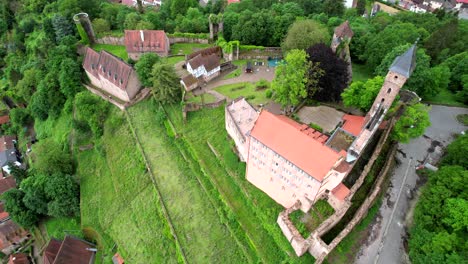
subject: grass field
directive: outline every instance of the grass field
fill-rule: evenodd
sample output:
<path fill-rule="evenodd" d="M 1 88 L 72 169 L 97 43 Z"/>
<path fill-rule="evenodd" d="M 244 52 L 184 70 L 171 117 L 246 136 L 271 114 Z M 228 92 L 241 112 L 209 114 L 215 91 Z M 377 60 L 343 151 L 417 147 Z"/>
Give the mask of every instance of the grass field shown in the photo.
<path fill-rule="evenodd" d="M 224 75 L 223 79 L 229 79 L 237 77 L 241 75 L 241 68 L 238 68 L 236 69 L 225 76 Z"/>
<path fill-rule="evenodd" d="M 129 109 L 133 124 L 150 164 L 171 218 L 178 235 L 187 258 L 194 263 L 241 263 L 246 261 L 244 254 L 225 226 L 224 220 L 220 218 L 217 212 L 218 208 L 213 207 L 203 188 L 197 180 L 197 175 L 189 167 L 173 141 L 174 139 L 167 136 L 165 127 L 156 122 L 154 116 L 158 108 L 153 102 L 148 100 Z"/>
<path fill-rule="evenodd" d="M 65 235 L 68 234 L 72 235 L 76 237 L 83 238 L 83 234 L 81 229 L 80 220 L 79 218 L 68 218 L 62 217 L 64 218 L 53 218 L 49 219 L 44 223 L 46 228 L 49 239 L 54 238 L 61 240 L 64 239 Z"/>
<path fill-rule="evenodd" d="M 214 95 L 206 93 L 202 95 L 204 96 L 203 97 L 204 103 L 211 103 L 216 102 L 217 98 Z M 186 100 L 187 102 L 196 103 L 202 103 L 201 96 L 191 96 Z"/>
<path fill-rule="evenodd" d="M 128 125 L 119 110 L 112 108 L 111 115 L 106 122 L 104 135 L 101 142 L 94 149 L 78 153 L 78 172 L 81 184 L 81 212 L 82 226 L 88 236 L 94 236 L 106 257 L 104 263 L 108 262 L 114 251 L 118 251 L 128 263 L 151 263 L 155 262 L 176 263 L 179 259 L 174 239 L 170 232 L 167 220 L 162 214 L 157 194 L 148 174 Z M 111 252 L 115 242 L 117 248 Z"/>
<path fill-rule="evenodd" d="M 242 231 L 246 234 L 258 254 L 260 261 L 264 263 L 279 263 L 283 262 L 294 263 L 312 263 L 312 257 L 308 254 L 300 258 L 296 257 L 289 243 L 276 223 L 277 215 L 283 209 L 265 194 L 245 180 L 245 163 L 241 163 L 233 152 L 224 127 L 224 106 L 216 109 L 207 109 L 189 113 L 187 123 L 184 127 L 180 111 L 176 106 L 167 106 L 168 113 L 175 126 L 180 139 L 185 141 L 185 146 L 199 163 L 207 178 L 218 190 L 221 197 L 231 211 L 232 223 L 236 222 L 242 227 Z M 211 150 L 208 143 L 214 148 L 219 158 Z"/>
<path fill-rule="evenodd" d="M 211 46 L 213 46 L 209 44 L 191 43 L 175 43 L 177 44 L 172 44 L 170 48 L 170 51 L 172 55 L 184 54 L 185 55 L 190 54 L 198 50 L 206 48 Z"/>
<path fill-rule="evenodd" d="M 116 56 L 122 58 L 125 62 L 128 58 L 128 55 L 125 46 L 116 45 L 102 44 L 95 44 L 91 47 L 94 49 L 99 52 L 99 51 L 104 50 L 109 52 Z"/>
<path fill-rule="evenodd" d="M 254 105 L 265 104 L 271 100 L 266 97 L 265 90 L 256 90 L 255 85 L 248 83 L 238 83 L 232 84 L 225 85 L 215 88 L 216 91 L 232 99 L 234 99 L 241 96 L 245 97 L 248 101 Z"/>
<path fill-rule="evenodd" d="M 353 62 L 352 67 L 352 73 L 353 71 L 352 81 L 365 81 L 368 79 L 373 78 L 374 75 L 373 74 L 371 69 L 367 68 L 367 66 L 366 65 L 358 64 L 354 64 Z"/>
<path fill-rule="evenodd" d="M 437 93 L 437 95 L 427 100 L 424 101 L 426 101 L 433 104 L 439 104 L 443 105 L 452 106 L 466 107 L 467 106 L 457 100 L 457 98 L 456 94 L 447 89 L 444 89 Z"/>

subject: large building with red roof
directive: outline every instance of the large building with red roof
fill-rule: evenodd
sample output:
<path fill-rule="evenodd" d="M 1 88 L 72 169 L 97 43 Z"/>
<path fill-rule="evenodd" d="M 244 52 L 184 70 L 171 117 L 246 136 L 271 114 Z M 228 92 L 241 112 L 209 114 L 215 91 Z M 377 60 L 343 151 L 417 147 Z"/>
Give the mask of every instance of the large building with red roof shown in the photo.
<path fill-rule="evenodd" d="M 383 85 L 370 110 L 365 117 L 349 115 L 344 115 L 340 126 L 329 136 L 314 129 L 305 124 L 301 124 L 283 115 L 277 115 L 265 110 L 258 113 L 243 99 L 238 99 L 227 105 L 225 111 L 227 132 L 234 140 L 241 159 L 247 162 L 246 175 L 247 180 L 267 194 L 277 202 L 286 208 L 293 207 L 299 201 L 301 211 L 307 212 L 316 201 L 323 198 L 327 198 L 330 205 L 337 209 L 343 205 L 350 191 L 342 182 L 350 171 L 383 120 L 385 114 L 391 106 L 397 94 L 414 69 L 415 63 L 416 46 L 414 44 L 408 51 L 396 58 L 392 65 Z"/>
<path fill-rule="evenodd" d="M 67 235 L 63 241 L 52 238 L 44 251 L 43 256 L 43 264 L 91 264 L 95 262 L 96 247 L 95 245 L 83 240 Z"/>
<path fill-rule="evenodd" d="M 125 30 L 125 37 L 124 39 L 126 48 L 129 58 L 134 60 L 138 60 L 141 55 L 145 53 L 155 53 L 162 57 L 165 57 L 169 55 L 170 48 L 170 44 L 169 39 L 166 34 L 163 30 Z"/>
<path fill-rule="evenodd" d="M 97 52 L 91 48 L 87 48 L 85 57 L 83 63 L 83 67 L 93 87 L 97 88 L 106 93 L 110 97 L 115 97 L 120 100 L 126 102 L 130 102 L 137 94 L 142 86 L 135 71 L 132 66 L 128 64 L 121 59 L 106 51 Z"/>

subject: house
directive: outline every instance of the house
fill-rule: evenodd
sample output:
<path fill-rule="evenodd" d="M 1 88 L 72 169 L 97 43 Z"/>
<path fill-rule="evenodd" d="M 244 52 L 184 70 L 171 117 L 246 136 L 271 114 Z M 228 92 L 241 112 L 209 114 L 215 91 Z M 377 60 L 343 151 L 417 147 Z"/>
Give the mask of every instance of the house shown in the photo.
<path fill-rule="evenodd" d="M 69 235 L 67 235 L 63 241 L 52 238 L 44 251 L 43 256 L 43 264 L 90 264 L 94 263 L 96 251 L 96 246 L 88 242 Z"/>
<path fill-rule="evenodd" d="M 186 92 L 192 92 L 200 88 L 198 79 L 193 76 L 192 74 L 189 74 L 182 78 L 180 82 L 181 84 L 184 88 Z"/>
<path fill-rule="evenodd" d="M 8 163 L 17 163 L 19 160 L 16 149 L 15 144 L 16 146 L 16 136 L 6 135 L 8 136 L 1 136 L 0 139 L 0 167 L 4 167 L 8 165 Z"/>
<path fill-rule="evenodd" d="M 106 51 L 97 52 L 91 48 L 87 48 L 85 57 L 83 63 L 83 67 L 93 87 L 98 89 L 112 98 L 113 97 L 125 102 L 130 102 L 137 94 L 142 86 L 135 71 L 132 66 L 128 64 L 121 59 Z"/>
<path fill-rule="evenodd" d="M 188 72 L 196 78 L 200 79 L 207 82 L 220 75 L 221 66 L 220 61 L 222 53 L 220 47 L 213 47 L 198 51 L 187 56 L 186 61 L 186 68 Z"/>
<path fill-rule="evenodd" d="M 409 50 L 395 59 L 389 70 L 384 83 L 371 108 L 365 117 L 349 115 L 344 115 L 340 126 L 329 136 L 321 133 L 305 124 L 301 124 L 290 118 L 280 114 L 275 114 L 263 109 L 259 114 L 243 99 L 238 99 L 227 105 L 225 110 L 226 130 L 235 143 L 240 159 L 246 161 L 246 177 L 248 181 L 264 192 L 277 202 L 286 208 L 291 208 L 299 201 L 300 209 L 305 212 L 309 211 L 312 205 L 319 199 L 327 198 L 329 203 L 337 210 L 344 204 L 346 198 L 350 191 L 342 182 L 348 174 L 379 127 L 385 114 L 392 104 L 399 91 L 414 70 L 415 65 L 416 43 Z"/>
<path fill-rule="evenodd" d="M 342 23 L 342 24 L 335 28 L 331 46 L 332 50 L 336 53 L 336 51 L 340 44 L 344 42 L 349 43 L 354 35 L 354 33 L 350 27 L 349 21 L 347 19 L 346 21 Z"/>
<path fill-rule="evenodd" d="M 15 253 L 10 255 L 9 258 L 8 264 L 29 264 L 31 263 L 29 258 L 28 255 L 27 255 L 23 253 Z"/>
<path fill-rule="evenodd" d="M 16 188 L 16 182 L 13 176 L 11 176 L 5 177 L 3 172 L 1 170 L 0 173 L 0 195 L 6 192 L 11 189 Z"/>
<path fill-rule="evenodd" d="M 9 219 L 0 223 L 0 251 L 7 255 L 12 253 L 16 248 L 20 247 L 20 244 L 30 238 L 29 232 L 24 229 Z"/>
<path fill-rule="evenodd" d="M 134 60 L 138 60 L 141 55 L 145 53 L 155 53 L 162 57 L 165 57 L 169 55 L 170 48 L 170 44 L 169 39 L 166 34 L 163 30 L 125 30 L 125 35 L 124 40 L 126 48 L 129 58 Z"/>

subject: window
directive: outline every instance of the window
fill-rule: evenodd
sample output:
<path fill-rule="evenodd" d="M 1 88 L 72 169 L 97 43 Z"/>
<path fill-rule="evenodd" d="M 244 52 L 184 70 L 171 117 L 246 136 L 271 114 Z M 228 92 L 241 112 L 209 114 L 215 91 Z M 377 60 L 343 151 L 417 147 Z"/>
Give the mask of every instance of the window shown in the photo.
<path fill-rule="evenodd" d="M 285 190 L 285 186 L 282 186 L 282 190 Z"/>
<path fill-rule="evenodd" d="M 387 91 L 388 94 L 391 93 L 391 89 L 390 87 Z"/>
<path fill-rule="evenodd" d="M 396 76 L 395 74 L 394 79 L 397 80 L 398 78 L 397 74 Z"/>

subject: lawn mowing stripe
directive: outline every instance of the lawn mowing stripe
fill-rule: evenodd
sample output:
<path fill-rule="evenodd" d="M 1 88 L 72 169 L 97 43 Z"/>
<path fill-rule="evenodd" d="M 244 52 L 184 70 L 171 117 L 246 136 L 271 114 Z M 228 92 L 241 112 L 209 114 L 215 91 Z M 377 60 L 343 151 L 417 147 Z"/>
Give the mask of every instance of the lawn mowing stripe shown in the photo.
<path fill-rule="evenodd" d="M 178 250 L 184 262 L 184 263 L 188 263 L 183 249 L 178 238 L 177 234 L 170 217 L 158 186 L 156 182 L 151 168 L 147 160 L 146 154 L 145 154 L 135 130 L 130 116 L 126 110 L 124 110 L 125 115 L 128 123 L 132 132 L 134 138 L 141 153 L 148 171 L 154 187 L 156 191 L 158 199 L 161 205 L 163 213 L 169 225 L 172 234 L 176 242 Z"/>

